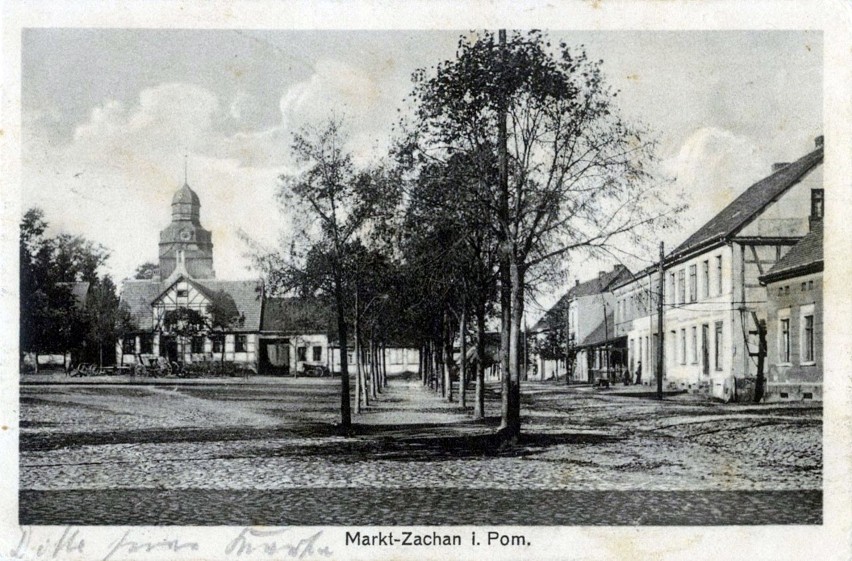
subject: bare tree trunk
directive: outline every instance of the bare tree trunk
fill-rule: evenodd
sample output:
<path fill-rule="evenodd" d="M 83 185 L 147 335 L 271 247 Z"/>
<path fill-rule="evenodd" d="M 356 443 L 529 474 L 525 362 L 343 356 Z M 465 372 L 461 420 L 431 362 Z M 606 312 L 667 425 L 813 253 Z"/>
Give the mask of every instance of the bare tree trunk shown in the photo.
<path fill-rule="evenodd" d="M 338 276 L 335 280 L 335 296 L 337 312 L 338 335 L 341 351 L 341 430 L 344 434 L 348 434 L 351 430 L 351 408 L 349 382 L 347 348 L 347 333 L 344 308 L 343 296 L 341 282 Z M 224 360 L 225 345 L 223 339 L 222 346 L 222 355 Z"/>
<path fill-rule="evenodd" d="M 361 356 L 360 329 L 358 317 L 357 300 L 357 290 L 356 292 L 356 306 L 354 328 L 354 358 L 356 362 L 355 393 L 355 414 L 360 414 L 361 410 L 361 403 L 363 391 L 362 380 L 362 363 Z"/>
<path fill-rule="evenodd" d="M 382 379 L 382 387 L 386 388 L 388 384 L 387 367 L 387 354 L 386 343 L 383 341 L 381 345 L 381 349 Z"/>
<path fill-rule="evenodd" d="M 462 408 L 466 408 L 467 387 L 467 359 L 466 355 L 467 351 L 466 340 L 467 323 L 466 306 L 463 305 L 460 320 L 460 362 L 459 366 L 460 404 Z"/>
<path fill-rule="evenodd" d="M 477 361 L 476 384 L 476 392 L 474 408 L 474 418 L 484 418 L 484 388 L 485 366 L 485 311 L 484 306 L 479 306 L 476 313 L 476 328 L 477 334 L 476 345 Z"/>
<path fill-rule="evenodd" d="M 440 337 L 436 344 L 434 350 L 436 365 L 436 380 L 439 386 L 440 392 L 442 397 L 446 397 L 446 389 L 444 373 L 443 348 L 443 337 Z"/>
<path fill-rule="evenodd" d="M 377 353 L 375 340 L 371 338 L 369 347 L 370 359 L 370 370 L 371 374 L 370 385 L 371 396 L 375 401 L 378 396 L 379 374 L 377 364 L 377 358 L 376 353 Z"/>
<path fill-rule="evenodd" d="M 509 368 L 508 377 L 509 405 L 507 413 L 501 424 L 501 429 L 508 439 L 516 439 L 520 433 L 520 371 L 521 353 L 520 342 L 523 311 L 523 276 L 521 268 L 513 257 L 510 270 L 511 276 L 511 331 L 509 353 Z"/>
<path fill-rule="evenodd" d="M 444 366 L 444 377 L 446 390 L 445 395 L 448 402 L 453 402 L 453 392 L 452 367 L 454 363 L 453 356 L 453 335 L 448 313 L 445 309 L 444 314 L 443 358 Z"/>
<path fill-rule="evenodd" d="M 418 349 L 418 366 L 422 384 L 425 386 L 427 384 L 426 365 L 425 360 L 426 354 L 424 351 L 424 346 L 425 345 L 421 344 Z"/>
<path fill-rule="evenodd" d="M 369 397 L 369 390 L 367 382 L 367 367 L 368 369 L 367 355 L 368 349 L 362 344 L 361 347 L 361 356 L 360 356 L 362 364 L 361 375 L 361 383 L 362 393 L 364 401 L 364 406 L 369 406 L 370 402 Z"/>

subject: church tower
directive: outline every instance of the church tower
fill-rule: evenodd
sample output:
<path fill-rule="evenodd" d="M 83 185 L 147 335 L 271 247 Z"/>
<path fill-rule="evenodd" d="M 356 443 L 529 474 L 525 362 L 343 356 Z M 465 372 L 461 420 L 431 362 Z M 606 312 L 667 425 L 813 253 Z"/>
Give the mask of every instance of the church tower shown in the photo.
<path fill-rule="evenodd" d="M 200 201 L 197 195 L 186 182 L 176 192 L 172 200 L 172 222 L 160 233 L 159 252 L 160 279 L 165 280 L 172 274 L 176 267 L 181 252 L 186 271 L 194 279 L 211 279 L 216 277 L 213 267 L 213 246 L 211 232 L 200 225 Z"/>

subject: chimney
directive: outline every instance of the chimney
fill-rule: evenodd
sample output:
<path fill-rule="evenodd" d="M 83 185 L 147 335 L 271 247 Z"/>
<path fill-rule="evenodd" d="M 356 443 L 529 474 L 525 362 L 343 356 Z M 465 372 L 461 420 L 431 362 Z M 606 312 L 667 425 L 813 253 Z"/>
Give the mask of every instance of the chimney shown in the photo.
<path fill-rule="evenodd" d="M 580 282 L 581 281 L 577 278 L 575 278 L 575 287 L 579 286 Z"/>
<path fill-rule="evenodd" d="M 820 135 L 814 138 L 816 139 L 814 140 L 816 149 L 817 148 L 819 148 L 823 147 L 824 143 L 824 135 Z"/>
<path fill-rule="evenodd" d="M 606 275 L 606 271 L 599 271 L 599 278 L 601 279 Z"/>
<path fill-rule="evenodd" d="M 789 162 L 777 162 L 779 163 L 774 163 L 772 166 L 772 173 L 774 173 L 784 168 L 789 165 Z"/>

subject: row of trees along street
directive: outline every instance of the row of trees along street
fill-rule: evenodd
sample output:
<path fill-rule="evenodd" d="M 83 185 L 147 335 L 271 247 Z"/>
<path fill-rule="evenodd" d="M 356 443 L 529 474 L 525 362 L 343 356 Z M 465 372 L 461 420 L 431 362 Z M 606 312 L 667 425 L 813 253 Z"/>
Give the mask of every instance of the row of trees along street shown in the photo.
<path fill-rule="evenodd" d="M 600 61 L 590 61 L 583 49 L 552 43 L 542 32 L 483 32 L 460 39 L 455 58 L 415 72 L 404 115 L 387 157 L 369 165 L 357 166 L 348 150 L 345 124 L 337 117 L 294 134 L 292 152 L 302 171 L 281 177 L 278 199 L 288 216 L 300 217 L 277 251 L 255 250 L 271 290 L 323 298 L 335 307 L 338 345 L 345 350 L 353 336 L 356 362 L 356 412 L 382 389 L 382 379 L 366 380 L 361 363 L 372 353 L 362 349 L 365 332 L 369 350 L 387 342 L 420 347 L 422 381 L 454 401 L 452 377 L 458 370 L 460 405 L 467 406 L 469 381 L 475 379 L 474 416 L 484 415 L 485 329 L 489 321 L 499 320 L 503 419 L 498 433 L 510 442 L 520 434 L 521 333 L 525 302 L 533 292 L 552 283 L 568 259 L 619 251 L 643 242 L 645 234 L 668 223 L 680 209 L 663 200 L 663 183 L 654 176 L 655 144 L 643 127 L 623 120 L 615 104 L 617 96 L 604 82 Z M 341 352 L 341 431 L 352 432 L 347 355 Z M 459 365 L 454 365 L 455 340 L 461 341 Z M 468 344 L 477 349 L 471 366 L 466 357 Z"/>

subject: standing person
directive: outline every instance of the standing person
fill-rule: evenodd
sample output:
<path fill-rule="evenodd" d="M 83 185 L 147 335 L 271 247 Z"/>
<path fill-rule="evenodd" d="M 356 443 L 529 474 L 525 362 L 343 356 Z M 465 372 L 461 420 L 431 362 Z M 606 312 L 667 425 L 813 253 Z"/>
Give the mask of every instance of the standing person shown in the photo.
<path fill-rule="evenodd" d="M 637 364 L 636 375 L 635 384 L 637 385 L 641 385 L 642 367 L 642 363 L 640 359 Z"/>

